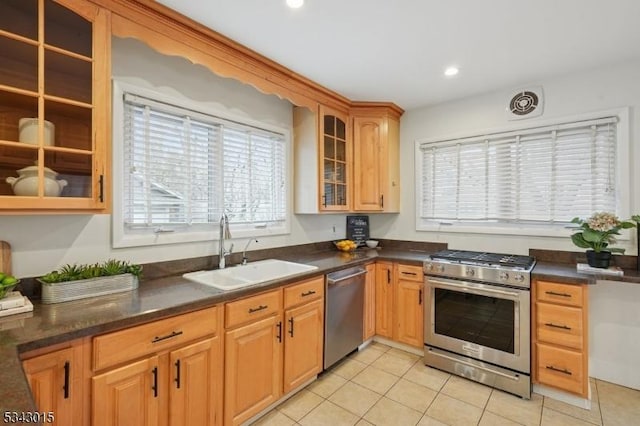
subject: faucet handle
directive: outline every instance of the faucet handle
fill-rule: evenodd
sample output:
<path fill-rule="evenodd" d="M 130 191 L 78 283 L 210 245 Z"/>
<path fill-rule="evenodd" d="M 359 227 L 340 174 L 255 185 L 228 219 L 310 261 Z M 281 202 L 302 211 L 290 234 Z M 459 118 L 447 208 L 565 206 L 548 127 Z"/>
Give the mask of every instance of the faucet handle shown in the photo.
<path fill-rule="evenodd" d="M 225 253 L 227 254 L 232 254 L 234 246 L 234 244 L 232 243 L 228 251 L 228 252 Z"/>

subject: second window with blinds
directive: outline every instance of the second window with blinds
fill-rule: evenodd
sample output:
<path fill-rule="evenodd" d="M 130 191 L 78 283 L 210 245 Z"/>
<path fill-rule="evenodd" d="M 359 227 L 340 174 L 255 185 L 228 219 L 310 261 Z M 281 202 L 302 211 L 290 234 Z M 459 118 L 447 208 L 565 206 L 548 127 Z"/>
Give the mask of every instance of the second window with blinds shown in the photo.
<path fill-rule="evenodd" d="M 247 237 L 288 232 L 288 156 L 289 136 L 287 130 L 216 116 L 201 108 L 144 90 L 116 84 L 114 88 L 114 123 L 121 125 L 121 141 L 115 150 L 114 243 L 116 247 L 208 240 L 217 238 L 218 223 L 223 212 L 229 217 L 234 237 Z"/>
<path fill-rule="evenodd" d="M 428 230 L 558 236 L 568 234 L 567 226 L 573 217 L 585 218 L 598 211 L 609 211 L 627 217 L 629 208 L 627 112 L 622 111 L 617 114 L 562 122 L 538 127 L 487 133 L 475 136 L 442 140 L 416 141 L 416 174 L 417 230 Z"/>

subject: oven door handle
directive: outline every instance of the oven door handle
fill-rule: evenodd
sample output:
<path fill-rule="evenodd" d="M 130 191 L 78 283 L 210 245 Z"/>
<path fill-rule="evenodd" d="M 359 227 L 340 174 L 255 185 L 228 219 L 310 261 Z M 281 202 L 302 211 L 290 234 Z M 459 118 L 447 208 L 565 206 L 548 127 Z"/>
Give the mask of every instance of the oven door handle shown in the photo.
<path fill-rule="evenodd" d="M 453 281 L 438 279 L 428 278 L 427 283 L 433 287 L 447 289 L 467 293 L 486 296 L 500 296 L 503 298 L 507 297 L 517 301 L 519 298 L 519 292 L 486 287 L 486 285 L 481 288 L 474 285 L 474 283 Z"/>

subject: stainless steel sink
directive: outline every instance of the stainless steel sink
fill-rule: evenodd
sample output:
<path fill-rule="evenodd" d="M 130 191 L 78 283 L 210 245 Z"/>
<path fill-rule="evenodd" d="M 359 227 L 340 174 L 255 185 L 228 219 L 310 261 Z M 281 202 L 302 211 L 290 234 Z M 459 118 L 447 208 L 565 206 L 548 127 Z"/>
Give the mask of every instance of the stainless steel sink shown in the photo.
<path fill-rule="evenodd" d="M 253 285 L 272 280 L 283 278 L 317 269 L 317 266 L 308 265 L 274 259 L 265 260 L 253 262 L 244 265 L 229 267 L 223 269 L 199 271 L 184 274 L 183 277 L 192 281 L 217 288 L 223 290 L 233 290 Z"/>

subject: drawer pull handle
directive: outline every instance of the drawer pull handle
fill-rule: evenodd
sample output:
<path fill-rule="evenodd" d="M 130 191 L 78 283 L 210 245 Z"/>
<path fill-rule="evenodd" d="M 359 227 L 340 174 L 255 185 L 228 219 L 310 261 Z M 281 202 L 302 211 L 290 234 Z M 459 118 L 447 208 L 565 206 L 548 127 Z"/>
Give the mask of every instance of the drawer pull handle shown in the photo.
<path fill-rule="evenodd" d="M 554 296 L 557 296 L 570 298 L 572 297 L 571 294 L 566 293 L 562 293 L 551 291 L 545 291 L 546 294 Z"/>
<path fill-rule="evenodd" d="M 64 386 L 63 384 L 64 399 L 68 399 L 69 397 L 70 375 L 70 362 L 66 361 L 64 365 Z"/>
<path fill-rule="evenodd" d="M 282 321 L 279 321 L 276 326 L 277 326 L 278 331 L 276 336 L 278 341 L 278 342 L 282 342 Z"/>
<path fill-rule="evenodd" d="M 176 384 L 176 388 L 179 389 L 180 387 L 181 377 L 181 364 L 179 359 L 175 361 L 176 373 L 176 377 L 174 380 Z"/>
<path fill-rule="evenodd" d="M 268 305 L 260 305 L 256 308 L 249 308 L 248 312 L 249 314 L 257 312 L 268 308 Z"/>
<path fill-rule="evenodd" d="M 157 335 L 152 341 L 152 343 L 156 343 L 161 341 L 175 337 L 183 334 L 183 332 L 181 331 L 173 331 L 173 332 L 167 335 L 158 337 Z"/>
<path fill-rule="evenodd" d="M 423 290 L 421 289 L 420 288 L 419 293 L 418 304 L 421 305 L 422 305 L 423 297 Z"/>
<path fill-rule="evenodd" d="M 309 296 L 317 293 L 313 290 L 309 290 L 309 291 L 301 293 L 301 297 L 304 297 Z"/>
<path fill-rule="evenodd" d="M 158 367 L 154 367 L 152 370 L 153 379 L 152 388 L 154 396 L 155 397 L 159 396 L 158 395 Z"/>
<path fill-rule="evenodd" d="M 558 372 L 564 374 L 568 375 L 572 375 L 571 371 L 568 370 L 563 368 L 564 369 L 557 368 L 553 366 L 546 366 L 546 370 L 547 369 Z"/>
<path fill-rule="evenodd" d="M 417 274 L 418 273 L 412 272 L 410 272 L 402 271 L 402 274 L 407 275 L 416 276 Z"/>
<path fill-rule="evenodd" d="M 559 325 L 552 323 L 545 323 L 545 326 L 567 330 L 571 330 L 571 327 L 569 327 L 565 325 Z"/>
<path fill-rule="evenodd" d="M 292 338 L 294 335 L 294 319 L 292 316 L 288 321 L 290 324 L 290 328 L 289 333 Z"/>

